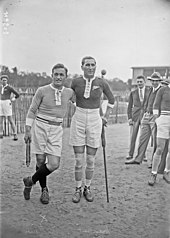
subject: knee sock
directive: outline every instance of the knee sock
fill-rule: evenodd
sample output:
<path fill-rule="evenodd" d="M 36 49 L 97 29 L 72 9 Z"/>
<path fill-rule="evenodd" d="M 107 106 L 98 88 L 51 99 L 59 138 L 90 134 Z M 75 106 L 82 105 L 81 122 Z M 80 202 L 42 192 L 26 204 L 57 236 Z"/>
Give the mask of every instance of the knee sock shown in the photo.
<path fill-rule="evenodd" d="M 170 151 L 167 155 L 166 159 L 166 163 L 165 172 L 169 172 L 170 170 Z"/>
<path fill-rule="evenodd" d="M 157 155 L 156 152 L 153 158 L 152 167 L 152 172 L 153 174 L 157 174 L 159 163 L 160 165 L 161 158 L 161 154 L 159 155 Z"/>
<path fill-rule="evenodd" d="M 52 172 L 47 168 L 46 164 L 44 164 L 39 167 L 39 168 L 32 177 L 32 180 L 34 184 L 42 178 L 47 176 Z"/>
<path fill-rule="evenodd" d="M 91 183 L 93 177 L 94 171 L 94 166 L 95 156 L 93 155 L 88 155 L 87 153 L 86 163 L 87 163 L 85 171 L 85 178 L 86 178 L 85 182 L 85 186 L 89 187 Z"/>
<path fill-rule="evenodd" d="M 39 180 L 39 183 L 42 189 L 46 187 L 46 184 L 47 180 L 46 176 L 42 176 Z M 39 168 L 36 164 L 36 170 L 37 172 Z"/>
<path fill-rule="evenodd" d="M 75 172 L 75 176 L 76 186 L 78 188 L 82 186 L 82 161 L 84 157 L 84 153 L 80 154 L 82 153 L 77 153 L 76 156 Z"/>

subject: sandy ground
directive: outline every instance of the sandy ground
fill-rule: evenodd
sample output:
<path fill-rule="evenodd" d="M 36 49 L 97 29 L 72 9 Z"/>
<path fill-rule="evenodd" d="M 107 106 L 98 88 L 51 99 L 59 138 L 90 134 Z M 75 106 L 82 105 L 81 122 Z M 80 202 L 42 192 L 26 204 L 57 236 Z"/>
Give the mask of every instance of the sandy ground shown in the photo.
<path fill-rule="evenodd" d="M 68 144 L 69 132 L 69 128 L 64 129 L 63 148 L 62 159 L 60 169 L 49 176 L 48 182 L 50 194 L 50 203 L 47 205 L 42 205 L 39 200 L 40 194 L 40 190 L 38 182 L 33 188 L 30 201 L 25 201 L 23 197 L 23 177 L 32 174 L 35 169 L 35 161 L 33 157 L 29 169 L 25 164 L 25 145 L 23 141 L 23 136 L 21 133 L 17 142 L 13 141 L 11 137 L 5 137 L 1 142 L 1 238 L 45 238 L 80 238 L 88 238 L 96 237 L 111 238 L 170 238 L 170 186 L 162 179 L 162 175 L 158 175 L 157 184 L 153 187 L 148 186 L 149 172 L 146 161 L 140 165 L 133 165 L 129 166 L 124 164 L 128 150 L 129 132 L 128 124 L 116 124 L 109 125 L 106 129 L 106 134 L 107 144 L 106 148 L 108 176 L 109 194 L 110 202 L 107 204 L 106 196 L 104 169 L 102 146 L 98 151 L 94 179 L 91 187 L 95 197 L 94 202 L 88 203 L 83 197 L 78 205 L 71 202 L 75 184 L 74 181 L 74 156 L 72 148 Z M 152 153 L 150 148 L 147 152 L 147 158 Z"/>

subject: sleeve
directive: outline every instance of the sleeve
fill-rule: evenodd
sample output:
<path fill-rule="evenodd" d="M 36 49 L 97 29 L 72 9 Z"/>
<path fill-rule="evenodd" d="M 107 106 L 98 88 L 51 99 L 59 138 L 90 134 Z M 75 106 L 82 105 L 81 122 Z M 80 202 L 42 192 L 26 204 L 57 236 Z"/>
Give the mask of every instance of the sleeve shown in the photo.
<path fill-rule="evenodd" d="M 115 100 L 113 94 L 109 85 L 106 80 L 102 79 L 103 81 L 103 92 L 106 96 L 108 100 L 108 105 L 106 105 L 112 108 L 114 107 L 114 104 Z"/>
<path fill-rule="evenodd" d="M 19 94 L 14 88 L 10 87 L 11 91 L 15 96 L 16 99 L 19 98 L 20 95 Z"/>
<path fill-rule="evenodd" d="M 164 90 L 164 88 L 160 89 L 157 93 L 154 103 L 153 108 L 153 114 L 158 115 L 159 115 L 160 108 L 163 94 Z"/>
<path fill-rule="evenodd" d="M 41 88 L 37 89 L 37 90 L 32 100 L 32 102 L 28 111 L 26 118 L 26 125 L 32 126 L 32 124 L 36 117 L 37 111 L 41 103 L 43 98 L 43 94 Z"/>
<path fill-rule="evenodd" d="M 132 110 L 133 104 L 133 100 L 132 91 L 129 96 L 129 98 L 127 110 L 128 120 L 131 119 L 132 119 Z"/>

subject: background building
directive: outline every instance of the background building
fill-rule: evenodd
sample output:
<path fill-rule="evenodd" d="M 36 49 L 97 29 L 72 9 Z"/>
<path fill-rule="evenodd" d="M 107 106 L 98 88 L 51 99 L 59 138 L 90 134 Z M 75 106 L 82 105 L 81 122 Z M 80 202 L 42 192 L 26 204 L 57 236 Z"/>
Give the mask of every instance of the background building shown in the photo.
<path fill-rule="evenodd" d="M 132 71 L 132 85 L 135 85 L 136 83 L 136 77 L 139 75 L 144 75 L 146 78 L 146 80 L 148 76 L 152 76 L 150 75 L 155 72 L 159 72 L 163 78 L 167 78 L 170 77 L 170 66 L 145 66 L 147 67 L 141 66 L 137 66 L 139 67 L 131 67 Z M 150 84 L 150 81 L 148 80 L 147 79 L 146 83 L 149 87 Z"/>

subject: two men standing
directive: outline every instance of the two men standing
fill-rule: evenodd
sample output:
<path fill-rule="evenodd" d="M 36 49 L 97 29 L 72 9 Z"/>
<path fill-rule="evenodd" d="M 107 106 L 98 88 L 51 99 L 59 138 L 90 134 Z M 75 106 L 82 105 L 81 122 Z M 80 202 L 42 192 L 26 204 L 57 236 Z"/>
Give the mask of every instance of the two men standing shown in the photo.
<path fill-rule="evenodd" d="M 102 123 L 106 123 L 109 116 L 110 112 L 114 105 L 114 98 L 110 88 L 106 80 L 96 77 L 95 78 L 96 64 L 96 60 L 92 57 L 89 56 L 82 59 L 81 66 L 83 72 L 83 76 L 74 79 L 70 88 L 66 88 L 63 86 L 67 76 L 67 68 L 62 64 L 58 64 L 53 67 L 52 72 L 52 83 L 48 85 L 39 88 L 36 92 L 26 118 L 26 123 L 25 142 L 32 142 L 32 152 L 36 154 L 36 171 L 32 176 L 26 177 L 23 180 L 25 186 L 24 191 L 24 199 L 29 200 L 32 187 L 38 180 L 42 190 L 40 201 L 44 204 L 49 203 L 49 194 L 47 186 L 47 176 L 59 168 L 62 146 L 62 137 L 63 133 L 62 124 L 62 120 L 66 113 L 68 101 L 75 95 L 76 97 L 76 111 L 72 119 L 70 131 L 70 143 L 73 147 L 75 155 L 75 173 L 76 189 L 72 199 L 73 202 L 77 203 L 80 201 L 82 194 L 82 179 L 83 175 L 82 166 L 85 151 L 86 149 L 86 155 L 85 184 L 83 192 L 85 198 L 88 202 L 92 202 L 94 199 L 90 189 L 90 185 L 93 177 L 95 158 L 97 150 L 100 145 L 101 139 Z M 101 96 L 103 92 L 106 95 L 109 101 L 106 112 L 102 120 L 100 113 Z"/>

